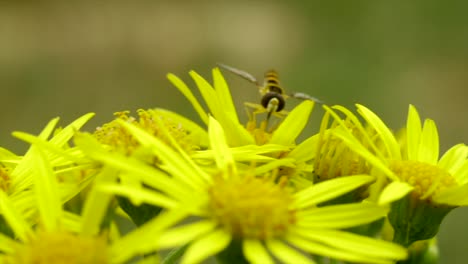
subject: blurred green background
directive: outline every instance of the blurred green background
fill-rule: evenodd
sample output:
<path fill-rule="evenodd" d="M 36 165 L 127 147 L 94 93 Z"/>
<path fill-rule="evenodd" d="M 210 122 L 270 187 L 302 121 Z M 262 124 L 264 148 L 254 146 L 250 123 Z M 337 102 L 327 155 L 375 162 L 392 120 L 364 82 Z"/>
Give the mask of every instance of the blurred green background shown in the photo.
<path fill-rule="evenodd" d="M 405 122 L 408 104 L 415 104 L 423 117 L 430 117 L 438 123 L 442 151 L 459 142 L 467 142 L 468 128 L 467 116 L 468 110 L 468 1 L 326 1 L 235 1 L 44 1 L 1 1 L 0 6 L 0 145 L 21 154 L 27 145 L 11 137 L 11 131 L 18 130 L 37 133 L 52 117 L 61 116 L 63 125 L 87 112 L 97 112 L 97 117 L 86 127 L 90 130 L 111 118 L 114 111 L 159 107 L 169 108 L 195 118 L 192 108 L 183 97 L 166 79 L 165 74 L 171 71 L 192 85 L 187 72 L 192 69 L 207 77 L 217 61 L 246 70 L 260 78 L 266 69 L 275 68 L 280 72 L 283 85 L 290 91 L 306 92 L 331 104 L 341 104 L 352 108 L 354 103 L 362 103 L 375 111 L 392 127 L 399 129 Z M 468 263 L 468 209 L 456 209 L 446 218 L 441 228 L 440 237 L 441 263 Z M 242 110 L 242 101 L 258 101 L 259 95 L 255 87 L 236 76 L 226 75 L 236 101 Z M 313 116 L 313 120 L 319 120 L 322 110 L 317 108 Z M 317 126 L 311 125 L 310 132 L 316 131 Z"/>

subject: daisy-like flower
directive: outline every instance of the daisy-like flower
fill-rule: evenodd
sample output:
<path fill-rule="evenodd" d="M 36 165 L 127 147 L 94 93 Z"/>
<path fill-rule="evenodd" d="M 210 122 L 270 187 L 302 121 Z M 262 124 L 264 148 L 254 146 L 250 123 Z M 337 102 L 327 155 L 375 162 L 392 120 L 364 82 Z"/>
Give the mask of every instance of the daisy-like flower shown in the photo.
<path fill-rule="evenodd" d="M 276 184 L 266 178 L 256 177 L 251 174 L 239 172 L 226 140 L 222 127 L 215 119 L 209 117 L 209 131 L 210 145 L 214 152 L 217 171 L 209 174 L 197 165 L 180 147 L 176 147 L 178 153 L 159 140 L 134 125 L 121 122 L 139 141 L 161 159 L 163 168 L 170 176 L 134 158 L 107 152 L 91 141 L 84 140 L 79 144 L 87 154 L 109 166 L 113 167 L 139 179 L 155 190 L 119 184 L 110 184 L 101 187 L 101 190 L 128 197 L 136 203 L 146 202 L 167 208 L 176 226 L 163 232 L 158 239 L 153 240 L 155 248 L 172 248 L 189 244 L 182 258 L 182 263 L 198 263 L 211 256 L 222 258 L 226 256 L 238 256 L 234 259 L 226 257 L 228 262 L 274 263 L 275 259 L 288 263 L 315 263 L 308 253 L 352 262 L 367 263 L 389 263 L 406 258 L 406 250 L 398 245 L 350 233 L 339 229 L 361 225 L 380 219 L 387 213 L 387 209 L 371 203 L 364 203 L 318 207 L 317 205 L 373 181 L 374 177 L 361 175 L 332 180 L 312 186 L 299 192 L 290 193 L 281 182 Z M 192 216 L 193 221 L 188 224 L 181 224 L 181 219 Z"/>
<path fill-rule="evenodd" d="M 190 120 L 178 114 L 162 109 L 150 109 L 148 110 L 138 109 L 136 118 L 129 115 L 129 111 L 119 112 L 115 113 L 116 118 L 110 122 L 103 125 L 97 128 L 93 135 L 99 142 L 108 148 L 113 151 L 117 151 L 126 155 L 133 155 L 144 161 L 158 167 L 160 162 L 158 157 L 149 155 L 141 150 L 141 144 L 118 121 L 122 121 L 136 125 L 164 142 L 169 143 L 169 137 L 162 131 L 168 131 L 171 137 L 175 139 L 182 148 L 188 153 L 192 154 L 197 150 L 207 148 L 207 135 L 206 131 Z M 138 226 L 149 220 L 160 212 L 160 208 L 144 204 L 135 206 L 125 198 L 119 197 L 117 199 L 121 208 L 131 217 L 133 222 Z"/>
<path fill-rule="evenodd" d="M 394 240 L 406 246 L 417 240 L 429 239 L 435 235 L 442 220 L 447 213 L 455 207 L 468 205 L 468 151 L 468 147 L 463 144 L 455 145 L 439 158 L 439 139 L 437 129 L 434 121 L 427 118 L 422 126 L 420 117 L 414 106 L 410 104 L 406 126 L 406 140 L 398 139 L 377 115 L 367 108 L 361 105 L 357 105 L 358 112 L 366 122 L 365 126 L 371 127 L 373 131 L 370 135 L 355 115 L 341 107 L 334 107 L 346 115 L 347 119 L 353 123 L 354 127 L 362 132 L 360 137 L 354 136 L 346 126 L 342 126 L 343 129 L 335 131 L 335 135 L 339 137 L 353 150 L 364 158 L 373 167 L 372 171 L 378 177 L 386 177 L 389 182 L 381 192 L 378 202 L 382 204 L 393 202 L 389 218 L 395 230 L 395 236 Z M 334 112 L 336 120 L 341 120 Z M 379 144 L 375 144 L 377 136 Z"/>
<path fill-rule="evenodd" d="M 340 138 L 334 135 L 334 131 L 341 129 L 341 123 L 331 118 L 331 111 L 326 111 L 323 116 L 318 135 L 314 136 L 316 142 L 312 149 L 315 153 L 313 161 L 313 182 L 316 183 L 325 181 L 336 178 L 354 175 L 369 174 L 371 169 L 364 158 L 355 152 Z M 361 201 L 369 196 L 368 189 L 364 186 L 345 196 L 340 198 L 336 202 L 341 203 Z M 350 133 L 357 135 L 363 132 L 353 128 L 353 124 L 348 120 L 343 124 L 350 129 Z M 326 110 L 329 107 L 325 106 Z"/>
<path fill-rule="evenodd" d="M 311 184 L 312 161 L 315 153 L 310 150 L 315 148 L 316 139 L 310 138 L 296 145 L 296 141 L 307 123 L 314 105 L 313 101 L 305 100 L 289 112 L 279 125 L 267 128 L 266 122 L 261 122 L 258 126 L 255 114 L 251 114 L 245 126 L 240 123 L 228 86 L 219 69 L 215 68 L 213 72 L 213 85 L 192 70 L 190 74 L 194 80 L 209 110 L 204 109 L 185 83 L 173 74 L 168 75 L 169 80 L 180 90 L 191 103 L 203 122 L 207 125 L 209 120 L 208 116 L 212 115 L 221 125 L 225 132 L 229 147 L 240 147 L 244 151 L 247 145 L 249 150 L 255 149 L 258 153 L 281 160 L 284 164 L 271 173 L 278 178 L 285 177 L 289 179 L 289 183 L 296 189 L 303 189 Z M 236 161 L 244 162 L 241 155 L 234 155 Z M 210 153 L 204 153 L 194 157 L 208 157 Z M 260 146 L 260 148 L 253 147 Z"/>
<path fill-rule="evenodd" d="M 13 135 L 25 141 L 40 141 L 40 144 L 47 145 L 55 152 L 49 152 L 46 157 L 50 163 L 54 168 L 60 187 L 60 196 L 63 202 L 67 201 L 77 194 L 89 180 L 93 172 L 93 165 L 86 161 L 76 148 L 69 147 L 68 143 L 74 133 L 82 127 L 94 114 L 86 114 L 65 127 L 60 129 L 55 129 L 59 119 L 56 118 L 50 121 L 37 137 L 21 132 L 14 132 Z M 7 195 L 14 205 L 14 206 L 22 215 L 31 220 L 32 216 L 38 212 L 34 204 L 33 185 L 34 163 L 35 156 L 32 154 L 33 150 L 29 149 L 24 156 L 18 156 L 2 148 L 0 154 L 0 179 L 1 190 Z"/>
<path fill-rule="evenodd" d="M 140 109 L 137 111 L 138 117 L 129 116 L 129 111 L 119 112 L 115 113 L 116 119 L 97 128 L 93 135 L 103 144 L 108 145 L 111 149 L 119 151 L 128 155 L 132 154 L 137 151 L 140 145 L 138 141 L 121 126 L 116 120 L 120 120 L 137 125 L 149 133 L 168 143 L 166 136 L 162 132 L 161 125 L 170 132 L 171 136 L 177 140 L 184 150 L 190 153 L 201 148 L 206 148 L 207 137 L 206 132 L 196 124 L 188 119 L 175 113 L 161 109 L 152 109 L 146 110 Z M 155 122 L 157 118 L 162 122 Z"/>
<path fill-rule="evenodd" d="M 50 149 L 45 149 L 34 143 L 30 149 L 31 165 L 31 177 L 33 181 L 34 201 L 39 213 L 37 223 L 31 224 L 27 220 L 15 206 L 11 198 L 4 192 L 0 190 L 0 209 L 6 222 L 14 233 L 15 240 L 0 233 L 0 262 L 10 264 L 24 264 L 93 263 L 97 264 L 106 263 L 124 263 L 138 254 L 149 253 L 146 241 L 152 241 L 162 227 L 167 226 L 164 216 L 155 221 L 150 222 L 120 238 L 112 236 L 110 232 L 101 229 L 103 219 L 107 212 L 112 195 L 100 192 L 93 186 L 88 194 L 80 216 L 66 211 L 62 208 L 61 187 L 58 182 L 52 164 L 47 157 Z M 103 168 L 97 176 L 94 182 L 94 186 L 115 180 L 116 174 L 113 169 Z"/>
<path fill-rule="evenodd" d="M 191 103 L 203 122 L 207 125 L 209 120 L 208 116 L 211 115 L 219 122 L 224 129 L 229 146 L 233 147 L 254 144 L 262 145 L 268 143 L 293 145 L 307 123 L 309 117 L 314 105 L 313 101 L 307 100 L 303 102 L 288 114 L 285 120 L 277 127 L 272 131 L 268 131 L 265 123 L 261 124 L 257 127 L 256 121 L 252 115 L 245 127 L 240 122 L 228 86 L 219 69 L 214 67 L 213 72 L 213 86 L 193 70 L 190 74 L 194 80 L 209 110 L 205 111 L 199 102 L 185 83 L 176 76 L 172 74 L 168 74 L 168 78 Z"/>

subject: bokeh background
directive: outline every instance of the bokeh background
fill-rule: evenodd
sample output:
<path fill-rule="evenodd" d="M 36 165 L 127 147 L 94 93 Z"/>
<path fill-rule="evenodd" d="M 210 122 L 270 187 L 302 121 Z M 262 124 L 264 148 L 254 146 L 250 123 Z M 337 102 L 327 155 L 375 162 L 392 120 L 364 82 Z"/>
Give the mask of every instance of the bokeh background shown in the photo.
<path fill-rule="evenodd" d="M 405 122 L 408 104 L 415 104 L 423 117 L 430 117 L 438 123 L 442 151 L 459 142 L 468 142 L 468 15 L 468 1 L 447 1 L 425 0 L 403 1 L 149 1 L 1 1 L 0 7 L 0 145 L 21 154 L 26 148 L 25 144 L 13 138 L 10 132 L 17 130 L 37 133 L 52 117 L 61 116 L 63 125 L 88 112 L 96 112 L 97 116 L 86 127 L 90 130 L 111 119 L 113 112 L 142 108 L 165 107 L 196 118 L 190 105 L 166 79 L 166 73 L 173 72 L 192 85 L 187 72 L 192 69 L 207 77 L 217 61 L 246 70 L 261 79 L 265 69 L 274 68 L 280 72 L 284 87 L 289 90 L 305 92 L 320 98 L 330 104 L 341 104 L 352 108 L 354 103 L 362 103 L 375 111 L 392 127 L 399 129 Z M 468 263 L 468 210 L 461 208 L 451 212 L 442 225 L 440 233 L 441 263 Z M 257 89 L 249 83 L 235 76 L 225 74 L 240 110 L 244 101 L 255 101 L 259 99 Z M 312 119 L 318 120 L 323 111 L 317 107 Z M 309 132 L 317 131 L 313 121 Z"/>

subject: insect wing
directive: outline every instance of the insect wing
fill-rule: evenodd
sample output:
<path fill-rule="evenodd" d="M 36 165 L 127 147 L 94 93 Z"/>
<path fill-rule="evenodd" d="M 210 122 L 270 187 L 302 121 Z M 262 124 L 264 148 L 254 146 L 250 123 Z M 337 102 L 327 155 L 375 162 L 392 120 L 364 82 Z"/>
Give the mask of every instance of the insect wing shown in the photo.
<path fill-rule="evenodd" d="M 316 98 L 304 93 L 298 92 L 294 92 L 296 93 L 292 93 L 290 96 L 297 99 L 308 100 L 314 101 L 314 102 L 318 103 L 323 104 L 324 102 Z"/>
<path fill-rule="evenodd" d="M 231 72 L 259 86 L 259 84 L 256 78 L 250 74 L 244 71 L 234 68 L 230 66 L 224 65 L 226 64 L 217 63 L 217 64 L 219 67 Z"/>

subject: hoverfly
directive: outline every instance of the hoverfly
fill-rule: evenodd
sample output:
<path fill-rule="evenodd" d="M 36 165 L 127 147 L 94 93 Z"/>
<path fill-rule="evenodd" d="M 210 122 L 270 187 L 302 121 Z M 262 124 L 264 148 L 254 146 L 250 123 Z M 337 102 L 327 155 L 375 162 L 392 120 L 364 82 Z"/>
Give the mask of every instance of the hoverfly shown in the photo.
<path fill-rule="evenodd" d="M 263 111 L 258 111 L 255 113 L 263 112 L 267 112 L 267 121 L 271 115 L 279 112 L 283 110 L 285 106 L 286 101 L 284 100 L 290 97 L 305 100 L 310 100 L 319 103 L 324 103 L 318 99 L 308 95 L 304 93 L 297 92 L 289 94 L 286 94 L 283 88 L 281 87 L 279 79 L 278 74 L 275 70 L 270 70 L 265 73 L 264 78 L 263 84 L 260 84 L 254 76 L 244 71 L 219 63 L 218 62 L 218 66 L 247 80 L 257 86 L 262 97 L 260 103 L 263 108 Z M 255 105 L 251 105 L 247 104 L 247 105 L 255 108 Z"/>

